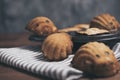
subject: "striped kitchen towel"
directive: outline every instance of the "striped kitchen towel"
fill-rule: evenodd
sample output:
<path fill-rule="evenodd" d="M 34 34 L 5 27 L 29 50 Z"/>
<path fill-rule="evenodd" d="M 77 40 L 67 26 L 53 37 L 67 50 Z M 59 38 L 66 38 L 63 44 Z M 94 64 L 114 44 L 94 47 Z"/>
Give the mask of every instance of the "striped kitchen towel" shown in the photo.
<path fill-rule="evenodd" d="M 31 72 L 38 75 L 41 75 L 49 77 L 55 80 L 77 80 L 81 77 L 83 76 L 82 71 L 76 69 L 71 66 L 71 61 L 74 56 L 75 55 L 69 55 L 67 59 L 60 61 L 47 61 L 44 57 L 41 51 L 40 50 L 40 46 L 32 47 L 34 46 L 26 46 L 24 47 L 7 48 L 1 48 L 0 51 L 0 62 L 7 64 L 11 66 L 25 70 L 29 72 Z M 116 58 L 119 60 L 120 60 L 120 43 L 117 43 L 113 48 L 113 50 L 115 53 Z"/>
<path fill-rule="evenodd" d="M 114 51 L 115 56 L 119 62 L 120 60 L 120 42 L 118 43 L 114 46 L 112 50 Z"/>
<path fill-rule="evenodd" d="M 70 55 L 67 59 L 60 61 L 47 61 L 44 57 L 41 51 L 40 50 L 40 46 L 32 47 L 34 46 L 24 46 L 26 47 L 22 47 L 8 48 L 1 48 L 0 51 L 0 60 L 1 62 L 17 68 L 18 68 L 34 73 L 38 75 L 40 74 L 41 75 L 49 77 L 55 80 L 72 80 L 80 78 L 82 75 L 82 71 L 77 70 L 71 67 L 71 61 L 74 55 Z"/>

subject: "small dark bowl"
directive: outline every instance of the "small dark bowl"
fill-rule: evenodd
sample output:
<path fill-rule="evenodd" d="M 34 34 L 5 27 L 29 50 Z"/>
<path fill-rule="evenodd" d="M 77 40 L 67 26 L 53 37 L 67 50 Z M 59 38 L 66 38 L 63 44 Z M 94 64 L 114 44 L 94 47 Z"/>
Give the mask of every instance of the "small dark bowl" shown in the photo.
<path fill-rule="evenodd" d="M 95 41 L 102 42 L 109 46 L 111 48 L 118 42 L 120 41 L 120 31 L 115 31 L 117 32 L 108 33 L 93 35 L 89 35 L 81 34 L 74 32 L 68 32 L 70 33 L 67 33 L 71 35 L 74 46 L 73 51 L 74 52 L 82 45 L 89 42 L 94 42 Z M 29 40 L 34 41 L 42 42 L 46 37 L 35 35 L 31 35 L 29 38 Z"/>
<path fill-rule="evenodd" d="M 74 49 L 73 50 L 75 51 L 82 45 L 89 42 L 95 42 L 93 41 L 101 42 L 105 43 L 107 45 L 112 49 L 115 44 L 120 41 L 120 31 L 115 31 L 117 32 L 108 33 L 93 35 L 89 35 L 81 34 L 74 32 L 70 32 L 68 33 L 72 36 L 72 40 L 74 44 Z"/>

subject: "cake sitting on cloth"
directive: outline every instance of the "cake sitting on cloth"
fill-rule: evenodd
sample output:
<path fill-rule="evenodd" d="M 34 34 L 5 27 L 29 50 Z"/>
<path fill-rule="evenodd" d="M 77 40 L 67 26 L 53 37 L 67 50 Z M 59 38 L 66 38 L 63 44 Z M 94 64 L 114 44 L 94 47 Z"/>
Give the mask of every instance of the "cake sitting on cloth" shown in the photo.
<path fill-rule="evenodd" d="M 39 50 L 40 46 L 32 47 L 34 46 L 25 46 L 27 47 L 23 47 L 7 48 L 0 48 L 0 62 L 20 69 L 25 70 L 29 72 L 31 72 L 35 74 L 40 75 L 46 76 L 56 80 L 71 80 L 78 79 L 83 76 L 83 72 L 72 67 L 71 64 L 71 60 L 73 59 L 74 55 L 69 55 L 68 58 L 65 59 L 61 61 L 53 61 L 51 62 L 46 60 L 43 55 L 41 51 Z M 120 43 L 117 43 L 113 48 L 114 53 L 116 58 L 119 60 L 120 60 Z"/>
<path fill-rule="evenodd" d="M 20 69 L 30 72 L 34 73 L 35 74 L 49 77 L 56 80 L 68 80 L 79 79 L 82 75 L 82 71 L 80 71 L 76 69 L 71 67 L 71 61 L 74 55 L 69 55 L 68 58 L 65 59 L 61 61 L 49 61 L 45 58 L 44 57 L 41 51 L 40 50 L 40 46 L 32 47 L 34 46 L 24 46 L 26 47 L 22 47 L 8 48 L 0 48 L 0 62 L 17 68 Z"/>

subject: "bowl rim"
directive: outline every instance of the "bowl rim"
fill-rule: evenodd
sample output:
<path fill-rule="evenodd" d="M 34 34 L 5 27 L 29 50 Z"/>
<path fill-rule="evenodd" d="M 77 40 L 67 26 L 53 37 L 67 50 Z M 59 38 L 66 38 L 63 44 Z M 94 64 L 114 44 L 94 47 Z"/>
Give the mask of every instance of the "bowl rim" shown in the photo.
<path fill-rule="evenodd" d="M 120 31 L 116 31 L 111 33 L 106 33 L 94 35 L 90 35 L 80 34 L 75 32 L 71 32 L 67 33 L 71 36 L 73 42 L 84 42 L 97 41 L 106 41 L 113 40 L 120 39 Z M 39 41 L 44 41 L 44 39 L 48 36 L 41 36 L 34 34 L 33 34 L 29 36 L 29 40 L 32 41 L 41 42 Z"/>

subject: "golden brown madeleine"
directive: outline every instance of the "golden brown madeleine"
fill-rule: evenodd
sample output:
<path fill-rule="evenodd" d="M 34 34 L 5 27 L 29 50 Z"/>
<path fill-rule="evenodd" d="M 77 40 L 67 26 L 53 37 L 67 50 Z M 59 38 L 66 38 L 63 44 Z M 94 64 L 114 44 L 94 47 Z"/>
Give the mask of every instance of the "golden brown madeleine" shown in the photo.
<path fill-rule="evenodd" d="M 67 58 L 68 55 L 72 53 L 72 50 L 73 44 L 71 40 L 71 37 L 66 33 L 56 33 L 49 35 L 44 41 L 42 45 L 42 51 L 45 57 L 49 60 L 61 60 Z"/>
<path fill-rule="evenodd" d="M 115 75 L 117 72 L 118 74 L 119 68 L 119 64 L 113 53 L 113 52 L 109 47 L 102 43 L 96 42 L 90 42 L 88 43 L 87 43 L 79 48 L 74 57 L 71 63 L 72 63 L 73 67 L 77 68 L 77 69 L 81 70 L 86 73 L 89 74 L 90 74 L 100 77 L 105 77 Z"/>
<path fill-rule="evenodd" d="M 41 36 L 45 36 L 50 34 L 56 32 L 57 29 L 53 22 L 48 18 L 46 17 L 37 17 L 33 19 L 28 23 L 28 26 L 27 24 L 26 29 L 36 34 Z"/>
<path fill-rule="evenodd" d="M 90 24 L 90 27 L 95 27 L 109 30 L 110 31 L 115 31 L 119 29 L 120 28 L 120 24 L 119 23 L 114 16 L 111 15 L 107 13 L 103 14 L 101 14 L 93 18 Z"/>
<path fill-rule="evenodd" d="M 74 31 L 75 32 L 83 30 L 81 31 L 83 31 L 89 28 L 89 24 L 78 24 L 72 27 L 69 27 L 57 30 L 59 31 L 57 32 L 70 32 Z"/>

